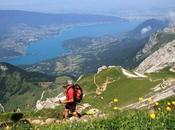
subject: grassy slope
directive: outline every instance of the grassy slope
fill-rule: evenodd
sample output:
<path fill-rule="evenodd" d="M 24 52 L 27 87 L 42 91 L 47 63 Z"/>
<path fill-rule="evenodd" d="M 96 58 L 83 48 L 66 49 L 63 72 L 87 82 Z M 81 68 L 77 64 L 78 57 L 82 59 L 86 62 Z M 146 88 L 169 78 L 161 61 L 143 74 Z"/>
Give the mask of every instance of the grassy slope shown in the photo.
<path fill-rule="evenodd" d="M 175 128 L 175 105 L 171 105 L 172 111 L 170 112 L 166 111 L 167 103 L 170 102 L 175 101 L 175 97 L 171 97 L 171 98 L 161 101 L 160 100 L 158 107 L 161 109 L 159 110 L 156 108 L 153 107 L 149 108 L 150 107 L 138 111 L 132 110 L 121 112 L 115 111 L 110 115 L 109 115 L 107 119 L 93 119 L 88 122 L 63 122 L 58 125 L 59 124 L 52 124 L 41 126 L 32 126 L 33 128 L 43 130 L 95 130 L 93 129 L 100 130 L 128 130 L 132 129 L 137 130 L 149 130 L 147 129 L 156 130 L 165 130 L 163 129 L 174 130 Z M 28 112 L 24 113 L 26 118 L 27 117 L 31 117 L 38 118 L 38 116 L 45 115 L 48 117 L 55 117 L 56 114 L 57 116 L 57 109 L 61 109 L 59 108 L 52 110 L 43 110 L 36 112 Z M 11 113 L 7 113 L 3 114 L 0 114 L 0 121 L 9 118 L 11 115 Z M 150 114 L 150 110 L 154 110 L 152 109 L 154 108 L 155 118 L 156 119 L 151 119 L 149 115 Z M 18 130 L 23 130 L 24 128 L 21 124 L 21 128 L 18 127 Z"/>
<path fill-rule="evenodd" d="M 159 111 L 156 107 L 155 109 L 154 107 L 155 119 L 151 119 L 149 113 L 150 115 L 150 110 L 153 110 L 153 108 L 146 108 L 143 110 L 136 111 L 132 110 L 121 112 L 113 111 L 113 113 L 106 119 L 95 119 L 88 122 L 80 122 L 66 123 L 62 123 L 59 125 L 55 124 L 42 126 L 39 126 L 40 129 L 45 130 L 95 130 L 93 129 L 98 130 L 150 130 L 174 130 L 175 128 L 175 105 L 171 105 L 170 108 L 171 106 L 172 111 L 166 111 L 167 103 L 170 102 L 170 103 L 175 100 L 175 97 L 171 97 L 171 98 L 159 102 L 159 106 L 157 106 L 161 109 Z"/>
<path fill-rule="evenodd" d="M 5 105 L 6 110 L 5 108 L 5 110 L 12 111 L 18 107 L 20 107 L 21 110 L 30 110 L 35 108 L 35 104 L 38 99 L 39 99 L 41 94 L 43 90 L 43 89 L 40 88 L 31 84 L 30 85 L 30 90 L 22 94 L 16 94 L 10 97 L 8 101 Z"/>
<path fill-rule="evenodd" d="M 35 109 L 36 101 L 40 99 L 42 92 L 45 91 L 45 92 L 44 96 L 42 100 L 46 100 L 47 98 L 54 97 L 61 93 L 61 92 L 65 90 L 62 87 L 68 79 L 72 79 L 68 76 L 59 76 L 61 77 L 57 77 L 55 81 L 53 82 L 51 87 L 46 89 L 38 87 L 38 86 L 28 82 L 24 82 L 26 83 L 21 86 L 24 87 L 29 88 L 25 92 L 20 94 L 18 93 L 17 93 L 9 98 L 8 102 L 4 105 L 6 109 L 6 110 L 11 111 L 16 108 L 18 107 L 16 106 L 21 107 L 19 108 L 26 111 L 28 110 Z"/>
<path fill-rule="evenodd" d="M 40 99 L 41 94 L 43 91 L 47 91 L 46 92 L 44 96 L 45 100 L 48 97 L 52 97 L 57 95 L 62 91 L 61 87 L 67 79 L 71 79 L 70 78 L 69 76 L 60 76 L 57 78 L 52 77 L 43 74 L 37 73 L 33 73 L 27 72 L 21 69 L 9 64 L 5 63 L 2 63 L 8 67 L 8 71 L 4 72 L 0 71 L 0 87 L 1 85 L 0 92 L 1 96 L 0 99 L 0 103 L 4 106 L 6 111 L 12 111 L 18 107 L 20 107 L 21 110 L 29 110 L 35 108 L 36 101 Z M 48 81 L 53 82 L 52 85 L 52 87 L 47 88 L 43 88 L 38 85 L 37 82 L 43 82 L 42 81 L 47 82 Z M 55 80 L 53 83 L 54 78 Z"/>
<path fill-rule="evenodd" d="M 39 126 L 40 129 L 45 130 L 70 130 L 68 129 L 75 130 L 73 129 L 80 130 L 94 130 L 92 129 L 101 130 L 114 130 L 118 129 L 122 130 L 127 129 L 146 129 L 144 130 L 151 129 L 157 130 L 164 129 L 174 129 L 175 127 L 174 106 L 172 112 L 167 113 L 166 111 L 167 101 L 173 101 L 175 98 L 171 98 L 165 101 L 161 101 L 160 104 L 161 111 L 156 110 L 156 119 L 153 120 L 149 118 L 149 107 L 144 110 L 138 111 L 129 110 L 131 111 L 119 112 L 113 111 L 113 105 L 109 105 L 115 97 L 119 98 L 119 105 L 122 106 L 131 103 L 139 99 L 137 97 L 143 96 L 152 90 L 149 89 L 158 84 L 164 79 L 175 78 L 175 73 L 171 72 L 167 68 L 158 73 L 147 74 L 149 78 L 127 78 L 122 72 L 120 67 L 110 69 L 104 70 L 98 74 L 95 74 L 96 80 L 97 85 L 101 85 L 108 79 L 115 81 L 107 86 L 107 90 L 100 95 L 101 96 L 96 96 L 95 92 L 96 86 L 94 83 L 94 74 L 90 74 L 83 76 L 79 83 L 83 88 L 84 92 L 86 95 L 83 101 L 84 103 L 87 102 L 106 112 L 110 114 L 109 119 L 101 119 L 93 120 L 87 123 L 77 123 L 69 124 L 65 123 L 48 125 L 44 126 Z M 42 118 L 55 118 L 59 116 L 61 119 L 61 113 L 59 113 L 63 111 L 63 106 L 55 109 L 46 109 L 36 112 L 25 112 L 25 117 L 29 117 L 38 118 L 39 116 Z M 1 114 L 0 120 L 6 119 L 10 117 L 10 113 Z M 58 78 L 57 81 L 69 78 L 67 76 L 62 78 Z M 149 79 L 156 80 L 158 81 L 153 82 Z M 99 98 L 102 96 L 105 98 L 103 99 Z"/>
<path fill-rule="evenodd" d="M 162 79 L 173 78 L 175 78 L 175 74 L 171 72 L 166 69 L 158 73 L 153 73 L 148 75 L 148 78 L 128 78 L 121 72 L 121 68 L 114 68 L 110 69 L 104 70 L 95 76 L 96 82 L 98 86 L 100 86 L 108 79 L 115 82 L 110 83 L 107 88 L 105 92 L 103 92 L 100 96 L 96 96 L 95 92 L 97 87 L 94 83 L 94 76 L 93 74 L 85 76 L 79 81 L 79 84 L 83 87 L 83 91 L 84 89 L 86 95 L 83 101 L 88 102 L 93 105 L 101 109 L 102 108 L 108 110 L 111 106 L 111 102 L 116 96 L 119 100 L 119 104 L 120 106 L 127 105 L 136 101 L 138 101 L 138 98 L 143 96 L 150 92 L 152 87 L 154 87 L 161 82 L 162 82 Z M 154 80 L 156 81 L 151 81 L 150 79 Z M 101 99 L 102 96 L 105 99 Z"/>

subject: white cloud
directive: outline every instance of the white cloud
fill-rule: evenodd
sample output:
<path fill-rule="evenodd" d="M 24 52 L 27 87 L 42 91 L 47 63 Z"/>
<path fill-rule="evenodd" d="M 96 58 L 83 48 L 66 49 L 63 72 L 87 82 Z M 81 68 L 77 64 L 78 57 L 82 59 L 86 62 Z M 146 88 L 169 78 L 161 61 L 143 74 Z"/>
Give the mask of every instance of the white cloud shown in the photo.
<path fill-rule="evenodd" d="M 152 30 L 151 26 L 146 26 L 148 27 L 144 27 L 141 31 L 141 34 L 144 34 Z"/>

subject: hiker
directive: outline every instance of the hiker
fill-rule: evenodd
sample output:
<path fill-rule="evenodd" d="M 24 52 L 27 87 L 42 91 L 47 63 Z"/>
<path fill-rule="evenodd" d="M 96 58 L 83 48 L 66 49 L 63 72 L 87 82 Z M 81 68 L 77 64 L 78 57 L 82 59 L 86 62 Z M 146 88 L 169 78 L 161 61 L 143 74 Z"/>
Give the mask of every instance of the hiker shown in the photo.
<path fill-rule="evenodd" d="M 71 80 L 68 80 L 68 82 L 66 86 L 62 86 L 66 89 L 65 93 L 66 95 L 66 99 L 61 101 L 60 99 L 59 102 L 61 104 L 65 104 L 65 110 L 63 114 L 63 117 L 66 118 L 73 116 L 80 117 L 82 116 L 77 112 L 76 113 L 76 108 L 77 102 L 80 102 L 82 98 L 82 90 L 79 86 L 79 89 L 76 89 L 76 85 L 77 86 L 76 84 L 75 86 Z"/>

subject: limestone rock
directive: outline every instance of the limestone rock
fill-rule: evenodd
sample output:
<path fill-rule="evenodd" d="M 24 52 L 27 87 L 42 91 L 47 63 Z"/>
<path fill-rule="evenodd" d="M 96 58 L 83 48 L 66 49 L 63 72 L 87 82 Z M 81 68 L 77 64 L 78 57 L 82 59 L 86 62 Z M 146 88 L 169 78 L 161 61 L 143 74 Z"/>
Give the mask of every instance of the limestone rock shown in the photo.
<path fill-rule="evenodd" d="M 141 73 L 149 73 L 158 71 L 166 67 L 173 66 L 175 65 L 175 40 L 173 41 L 168 43 L 163 47 L 158 50 L 148 57 L 138 66 L 137 71 Z"/>
<path fill-rule="evenodd" d="M 46 125 L 47 124 L 51 124 L 55 122 L 57 120 L 54 118 L 49 118 L 45 120 Z"/>

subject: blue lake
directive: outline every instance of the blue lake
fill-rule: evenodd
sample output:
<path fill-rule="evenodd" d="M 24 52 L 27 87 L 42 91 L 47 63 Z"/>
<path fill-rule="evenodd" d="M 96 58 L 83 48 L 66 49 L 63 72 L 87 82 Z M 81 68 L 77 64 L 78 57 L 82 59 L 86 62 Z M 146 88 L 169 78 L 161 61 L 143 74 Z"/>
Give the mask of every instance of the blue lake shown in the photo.
<path fill-rule="evenodd" d="M 65 40 L 86 36 L 89 37 L 97 37 L 105 35 L 111 35 L 116 34 L 116 35 L 120 33 L 126 32 L 133 29 L 134 28 L 141 22 L 138 21 L 134 21 L 130 22 L 112 23 L 95 24 L 93 25 L 79 26 L 74 26 L 70 28 L 66 29 L 59 34 L 59 35 L 47 38 L 43 40 L 41 40 L 31 44 L 26 50 L 26 55 L 13 58 L 7 61 L 6 62 L 14 64 L 31 64 L 46 60 L 58 57 L 59 56 L 69 51 L 67 50 L 65 50 L 62 46 Z"/>

